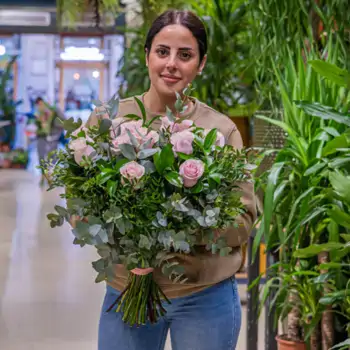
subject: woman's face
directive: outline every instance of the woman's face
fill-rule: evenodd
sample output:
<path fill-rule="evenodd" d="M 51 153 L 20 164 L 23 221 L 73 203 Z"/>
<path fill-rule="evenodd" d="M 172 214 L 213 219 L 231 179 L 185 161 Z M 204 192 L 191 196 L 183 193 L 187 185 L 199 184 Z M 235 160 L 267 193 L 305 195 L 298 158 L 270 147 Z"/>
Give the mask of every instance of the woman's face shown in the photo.
<path fill-rule="evenodd" d="M 204 67 L 206 58 L 200 63 L 200 55 L 197 41 L 189 29 L 181 25 L 176 24 L 164 27 L 154 38 L 152 44 L 151 49 L 146 58 L 151 84 L 159 94 L 166 95 L 174 95 L 175 91 L 180 93 L 193 81 L 196 76 Z"/>

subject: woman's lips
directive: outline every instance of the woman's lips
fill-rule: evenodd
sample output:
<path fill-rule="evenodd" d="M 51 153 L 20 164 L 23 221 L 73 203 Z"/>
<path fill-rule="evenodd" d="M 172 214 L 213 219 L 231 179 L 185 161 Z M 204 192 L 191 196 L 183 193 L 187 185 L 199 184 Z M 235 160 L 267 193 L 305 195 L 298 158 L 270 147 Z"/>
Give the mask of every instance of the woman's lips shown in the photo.
<path fill-rule="evenodd" d="M 176 83 L 181 80 L 181 78 L 175 77 L 174 76 L 162 75 L 161 77 L 165 83 L 170 84 L 172 84 Z"/>

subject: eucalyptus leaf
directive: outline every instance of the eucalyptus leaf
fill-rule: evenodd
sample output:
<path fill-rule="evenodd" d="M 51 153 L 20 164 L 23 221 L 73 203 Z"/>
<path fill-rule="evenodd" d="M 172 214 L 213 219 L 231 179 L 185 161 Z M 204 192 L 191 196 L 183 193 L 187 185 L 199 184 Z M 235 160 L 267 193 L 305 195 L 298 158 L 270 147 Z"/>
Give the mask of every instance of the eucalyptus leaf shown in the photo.
<path fill-rule="evenodd" d="M 105 119 L 105 118 L 101 120 L 99 128 L 99 134 L 104 134 L 110 131 L 110 129 L 112 125 L 112 121 L 109 119 Z"/>
<path fill-rule="evenodd" d="M 120 149 L 124 157 L 125 157 L 130 160 L 135 160 L 137 157 L 135 150 L 133 146 L 129 144 L 121 144 L 120 146 L 119 144 L 119 149 Z"/>
<path fill-rule="evenodd" d="M 176 119 L 171 109 L 167 106 L 166 107 L 166 115 L 168 118 L 170 122 L 175 122 L 176 120 Z"/>
<path fill-rule="evenodd" d="M 159 148 L 152 148 L 148 149 L 144 149 L 139 152 L 138 151 L 137 158 L 142 159 L 146 159 L 150 157 L 151 157 L 158 152 L 159 152 Z"/>
<path fill-rule="evenodd" d="M 146 236 L 142 234 L 140 236 L 139 244 L 139 248 L 144 249 L 150 250 L 152 246 L 152 243 L 150 239 Z"/>
<path fill-rule="evenodd" d="M 126 130 L 130 140 L 132 144 L 135 148 L 138 148 L 139 147 L 139 143 L 136 138 L 130 131 L 128 128 L 127 130 Z"/>

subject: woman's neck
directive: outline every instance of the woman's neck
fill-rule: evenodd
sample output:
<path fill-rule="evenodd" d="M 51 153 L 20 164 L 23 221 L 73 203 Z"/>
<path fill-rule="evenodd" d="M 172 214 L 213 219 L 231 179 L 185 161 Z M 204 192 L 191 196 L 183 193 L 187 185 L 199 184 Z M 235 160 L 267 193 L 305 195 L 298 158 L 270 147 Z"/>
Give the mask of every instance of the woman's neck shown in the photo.
<path fill-rule="evenodd" d="M 166 96 L 159 94 L 151 85 L 151 87 L 148 92 L 144 95 L 144 101 L 145 107 L 153 113 L 162 114 L 166 113 L 166 107 L 168 107 L 173 110 L 174 110 L 174 106 L 176 101 L 176 97 L 174 92 L 174 96 Z"/>

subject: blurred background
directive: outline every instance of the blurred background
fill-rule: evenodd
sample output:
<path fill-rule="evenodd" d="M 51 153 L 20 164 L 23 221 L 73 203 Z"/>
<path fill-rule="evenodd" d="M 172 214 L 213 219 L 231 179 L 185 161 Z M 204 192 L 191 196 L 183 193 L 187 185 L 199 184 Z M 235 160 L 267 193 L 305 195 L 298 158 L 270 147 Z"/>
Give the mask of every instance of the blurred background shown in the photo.
<path fill-rule="evenodd" d="M 237 276 L 243 308 L 243 321 L 238 350 L 277 349 L 276 335 L 281 332 L 294 335 L 313 349 L 328 350 L 338 342 L 340 349 L 349 349 L 350 339 L 349 245 L 350 215 L 350 175 L 349 98 L 350 0 L 162 0 L 4 0 L 0 1 L 0 348 L 9 350 L 30 349 L 96 349 L 98 315 L 104 292 L 103 285 L 94 285 L 94 273 L 90 264 L 96 252 L 73 247 L 69 226 L 50 229 L 46 217 L 60 198 L 60 192 L 46 192 L 47 185 L 37 166 L 52 150 L 65 146 L 67 142 L 62 126 L 53 121 L 55 117 L 87 120 L 94 107 L 94 99 L 106 101 L 115 94 L 122 98 L 139 94 L 147 90 L 149 83 L 143 47 L 147 31 L 155 17 L 170 7 L 195 11 L 205 21 L 209 39 L 208 62 L 203 74 L 194 81 L 195 97 L 232 118 L 240 130 L 245 146 L 267 151 L 257 173 L 257 194 L 261 220 L 267 211 L 271 226 L 258 222 L 244 251 L 245 265 Z M 343 176 L 341 189 L 322 172 L 325 165 Z M 330 208 L 335 202 L 343 214 L 319 217 L 320 208 Z M 313 247 L 300 263 L 291 256 L 301 247 Z M 308 110 L 298 110 L 295 100 L 311 103 Z M 334 242 L 346 247 L 338 254 Z M 270 273 L 270 266 L 284 266 Z M 295 291 L 292 299 L 287 290 Z M 249 292 L 247 287 L 255 280 Z"/>

